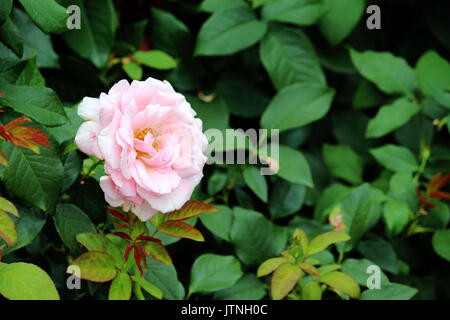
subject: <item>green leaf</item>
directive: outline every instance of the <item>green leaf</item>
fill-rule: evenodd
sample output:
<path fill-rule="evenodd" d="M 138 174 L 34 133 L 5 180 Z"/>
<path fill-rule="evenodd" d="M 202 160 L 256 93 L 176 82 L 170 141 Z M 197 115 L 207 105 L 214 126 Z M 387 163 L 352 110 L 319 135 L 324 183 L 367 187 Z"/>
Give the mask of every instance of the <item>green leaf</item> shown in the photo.
<path fill-rule="evenodd" d="M 142 78 L 143 71 L 141 66 L 135 62 L 132 61 L 126 64 L 122 64 L 122 67 L 123 69 L 126 73 L 132 80 L 136 80 L 140 81 Z"/>
<path fill-rule="evenodd" d="M 341 246 L 345 247 L 345 251 L 348 251 L 355 246 L 355 245 L 364 234 L 368 228 L 370 224 L 372 205 L 372 194 L 370 186 L 368 184 L 364 184 L 356 188 L 343 199 L 334 209 L 339 214 L 343 214 L 343 219 L 345 226 L 345 232 L 352 238 Z"/>
<path fill-rule="evenodd" d="M 167 70 L 175 68 L 177 66 L 177 62 L 171 56 L 164 52 L 159 50 L 153 50 L 149 51 L 138 51 L 133 55 L 136 61 L 144 65 L 155 69 L 162 70 Z"/>
<path fill-rule="evenodd" d="M 238 257 L 245 265 L 256 266 L 262 262 L 272 257 L 279 255 L 284 248 L 287 242 L 287 234 L 286 229 L 273 224 L 265 218 L 262 214 L 258 212 L 237 207 L 235 207 L 233 213 L 234 217 L 231 230 L 231 239 Z M 252 232 L 249 232 L 249 226 L 252 226 Z"/>
<path fill-rule="evenodd" d="M 307 256 L 312 255 L 323 251 L 330 245 L 337 242 L 344 242 L 350 240 L 350 236 L 347 233 L 343 232 L 330 231 L 330 232 L 323 233 L 319 235 L 312 239 L 307 249 Z"/>
<path fill-rule="evenodd" d="M 318 282 L 316 281 L 311 281 L 307 283 L 307 284 L 303 286 L 302 291 L 302 298 L 305 300 L 321 300 L 322 295 L 322 291 Z"/>
<path fill-rule="evenodd" d="M 18 0 L 22 5 L 27 13 L 36 24 L 46 33 L 55 33 L 57 34 L 65 32 L 67 29 L 66 23 L 69 16 L 65 8 L 53 0 L 40 0 L 39 3 L 34 0 Z"/>
<path fill-rule="evenodd" d="M 262 17 L 269 21 L 276 21 L 295 24 L 302 26 L 311 25 L 318 21 L 325 12 L 326 8 L 321 0 L 278 0 L 270 2 L 263 7 L 262 12 Z"/>
<path fill-rule="evenodd" d="M 14 147 L 11 143 L 2 142 L 1 149 L 5 154 L 9 160 L 9 166 L 5 169 L 3 180 L 8 190 L 19 198 L 24 199 L 40 209 L 50 212 L 54 212 L 56 204 L 59 198 L 59 193 L 62 187 L 64 172 L 63 166 L 54 148 L 40 147 L 40 154 L 36 154 L 28 149 Z"/>
<path fill-rule="evenodd" d="M 364 291 L 361 296 L 361 300 L 410 300 L 413 296 L 417 294 L 418 290 L 414 288 L 405 285 L 394 283 L 390 283 L 382 286 L 381 289 L 367 290 Z"/>
<path fill-rule="evenodd" d="M 189 200 L 178 210 L 170 212 L 167 216 L 167 220 L 186 220 L 194 217 L 201 214 L 206 213 L 213 213 L 218 212 L 218 209 L 214 206 L 210 204 L 199 201 L 193 200 Z"/>
<path fill-rule="evenodd" d="M 279 145 L 279 169 L 277 173 L 280 177 L 292 183 L 299 184 L 309 187 L 313 186 L 312 176 L 309 165 L 306 159 L 303 154 L 296 150 L 285 146 Z"/>
<path fill-rule="evenodd" d="M 260 174 L 260 170 L 256 167 L 251 166 L 246 168 L 243 173 L 244 180 L 247 185 L 263 202 L 267 202 L 268 198 L 268 188 L 267 183 L 264 176 Z"/>
<path fill-rule="evenodd" d="M 261 119 L 261 127 L 268 128 L 279 129 L 280 131 L 301 127 L 318 120 L 325 116 L 329 110 L 335 93 L 333 89 L 316 84 L 308 83 L 302 83 L 298 84 L 294 84 L 282 89 L 273 99 L 265 111 Z"/>
<path fill-rule="evenodd" d="M 196 112 L 198 118 L 202 119 L 203 123 L 203 130 L 205 131 L 212 128 L 222 130 L 228 128 L 229 122 L 229 112 L 226 104 L 224 100 L 220 98 L 215 98 L 212 102 L 208 103 L 201 100 L 195 96 L 191 95 L 186 95 L 186 98 Z"/>
<path fill-rule="evenodd" d="M 410 219 L 410 211 L 407 204 L 403 202 L 395 200 L 389 200 L 384 207 L 383 216 L 386 223 L 388 229 L 392 234 L 396 235 L 401 233 L 408 223 Z"/>
<path fill-rule="evenodd" d="M 163 245 L 166 246 L 177 242 L 181 240 L 183 238 L 178 238 L 164 234 L 165 233 L 158 232 L 154 237 L 161 240 Z M 154 226 L 152 225 L 150 221 L 146 221 L 146 226 L 149 232 L 149 234 L 153 234 L 156 230 Z M 199 217 L 195 217 L 193 218 L 185 221 L 185 223 L 193 227 L 196 225 L 198 218 Z M 161 214 L 164 219 L 165 214 Z M 141 233 L 136 233 L 136 237 L 137 236 Z"/>
<path fill-rule="evenodd" d="M 95 251 L 91 251 L 81 255 L 76 259 L 71 262 L 70 266 L 76 266 L 80 268 L 80 275 L 81 279 L 97 282 L 106 282 L 110 281 L 116 277 L 117 273 L 115 262 L 114 258 L 109 254 L 104 252 Z"/>
<path fill-rule="evenodd" d="M 419 112 L 419 107 L 417 103 L 413 103 L 407 98 L 399 98 L 389 105 L 382 106 L 374 118 L 369 121 L 367 128 L 366 136 L 369 138 L 378 138 L 383 136 L 389 133 L 407 123 L 413 116 Z"/>
<path fill-rule="evenodd" d="M 366 6 L 365 0 L 343 0 L 339 1 L 331 0 L 325 0 L 324 4 L 328 9 L 325 15 L 319 20 L 319 28 L 321 32 L 327 40 L 332 46 L 336 46 L 349 36 L 360 20 L 365 10 Z"/>
<path fill-rule="evenodd" d="M 18 235 L 18 239 L 14 247 L 4 249 L 4 256 L 27 245 L 31 243 L 38 235 L 41 231 L 45 224 L 46 220 L 46 214 L 42 212 L 35 208 L 25 208 L 21 206 L 18 206 L 20 216 L 15 222 L 16 228 Z"/>
<path fill-rule="evenodd" d="M 63 191 L 65 191 L 76 182 L 81 172 L 83 163 L 83 159 L 80 152 L 75 150 L 70 152 L 69 152 L 65 160 L 64 165 L 64 172 L 65 170 Z M 75 145 L 76 149 L 78 147 Z"/>
<path fill-rule="evenodd" d="M 257 85 L 249 81 L 249 79 L 234 73 L 227 73 L 218 81 L 216 90 L 224 100 L 231 114 L 237 115 L 241 117 L 253 117 L 261 115 L 269 103 L 270 99 L 266 92 Z"/>
<path fill-rule="evenodd" d="M 221 191 L 225 188 L 228 178 L 227 174 L 217 171 L 212 174 L 208 180 L 207 187 L 208 195 L 212 196 L 213 195 Z"/>
<path fill-rule="evenodd" d="M 157 230 L 171 237 L 184 238 L 190 239 L 196 241 L 203 242 L 204 238 L 202 234 L 195 228 L 186 223 L 179 221 L 164 221 Z"/>
<path fill-rule="evenodd" d="M 361 75 L 372 82 L 382 91 L 388 94 L 405 93 L 409 93 L 417 88 L 417 82 L 415 72 L 407 63 L 403 58 L 397 57 L 388 52 L 382 52 L 366 51 L 361 53 L 351 49 L 350 53 L 353 63 Z"/>
<path fill-rule="evenodd" d="M 272 191 L 269 202 L 269 211 L 271 215 L 272 219 L 283 218 L 291 215 L 299 211 L 303 206 L 307 190 L 305 186 L 290 183 L 286 181 L 282 180 L 277 180 L 273 185 Z"/>
<path fill-rule="evenodd" d="M 370 149 L 370 152 L 378 162 L 388 169 L 397 172 L 401 172 L 408 173 L 417 171 L 419 167 L 416 159 L 414 155 L 407 148 L 390 144 L 388 144 L 381 147 L 374 149 Z"/>
<path fill-rule="evenodd" d="M 26 263 L 19 262 L 5 265 L 0 269 L 0 294 L 6 298 L 12 300 L 59 300 L 59 295 L 52 280 L 45 271 L 35 265 Z"/>
<path fill-rule="evenodd" d="M 363 168 L 363 162 L 362 158 L 347 145 L 334 145 L 324 144 L 322 150 L 324 162 L 333 175 L 346 181 L 353 184 L 358 184 L 362 182 Z"/>
<path fill-rule="evenodd" d="M 40 86 L 45 87 L 45 80 L 39 70 L 37 66 L 36 54 L 27 59 L 28 60 L 25 67 L 20 74 L 17 79 L 15 83 L 17 85 Z"/>
<path fill-rule="evenodd" d="M 144 279 L 138 276 L 132 276 L 133 281 L 134 281 L 140 285 L 143 289 L 151 295 L 157 298 L 158 299 L 162 299 L 163 297 L 163 292 L 158 287 Z"/>
<path fill-rule="evenodd" d="M 432 242 L 433 247 L 435 251 L 439 256 L 448 261 L 450 261 L 450 230 L 448 229 L 446 230 L 440 230 L 436 231 L 433 235 Z"/>
<path fill-rule="evenodd" d="M 286 26 L 280 25 L 274 25 L 270 27 L 269 31 L 263 39 L 260 46 L 260 53 L 261 61 L 266 69 L 275 88 L 280 90 L 295 83 L 312 83 L 325 86 L 326 80 L 321 68 L 320 63 L 315 51 L 314 47 L 308 38 L 301 30 Z"/>
<path fill-rule="evenodd" d="M 23 39 L 24 47 L 24 57 L 28 57 L 36 54 L 36 62 L 38 67 L 43 68 L 53 68 L 59 66 L 58 57 L 54 49 L 49 35 L 46 34 L 39 29 L 24 12 L 16 8 L 15 7 L 10 17 L 19 29 Z"/>
<path fill-rule="evenodd" d="M 282 257 L 277 257 L 275 258 L 270 258 L 260 265 L 257 271 L 257 276 L 260 277 L 265 276 L 273 272 L 280 266 L 285 263 L 289 262 L 288 258 Z"/>
<path fill-rule="evenodd" d="M 81 17 L 81 29 L 68 30 L 64 35 L 64 39 L 70 48 L 83 58 L 90 60 L 97 68 L 103 68 L 107 61 L 112 48 L 115 34 L 115 12 L 113 2 L 110 0 L 85 1 L 81 0 L 63 0 L 62 3 L 66 8 L 70 5 L 76 5 L 80 7 Z"/>
<path fill-rule="evenodd" d="M 360 290 L 359 286 L 355 280 L 350 276 L 341 272 L 337 271 L 333 271 L 324 275 L 320 277 L 320 282 L 324 283 L 328 285 L 339 292 L 343 293 L 355 299 L 359 298 L 360 294 Z"/>
<path fill-rule="evenodd" d="M 54 138 L 61 144 L 65 142 L 69 141 L 73 142 L 76 135 L 78 129 L 84 121 L 83 119 L 78 116 L 77 112 L 78 108 L 78 104 L 69 107 L 65 107 L 64 109 L 70 120 L 70 122 L 66 122 L 64 125 L 56 127 L 48 128 L 49 131 Z"/>
<path fill-rule="evenodd" d="M 204 0 L 200 5 L 199 10 L 206 12 L 212 13 L 226 9 L 246 5 L 245 1 L 243 0 L 225 0 L 227 1 L 219 0 Z"/>
<path fill-rule="evenodd" d="M 132 290 L 132 283 L 130 277 L 127 273 L 123 272 L 120 272 L 117 276 L 112 282 L 109 291 L 108 300 L 129 300 L 131 296 Z"/>
<path fill-rule="evenodd" d="M 298 265 L 290 263 L 285 263 L 278 267 L 272 276 L 271 285 L 271 295 L 274 300 L 280 300 L 284 298 L 294 287 L 297 283 L 303 273 Z"/>
<path fill-rule="evenodd" d="M 352 104 L 354 109 L 362 109 L 374 107 L 381 105 L 384 101 L 384 97 L 382 93 L 370 82 L 366 80 L 360 81 L 360 83 L 354 95 Z"/>
<path fill-rule="evenodd" d="M 203 225 L 212 233 L 220 238 L 224 239 L 226 241 L 230 242 L 230 233 L 232 222 L 233 213 L 231 209 L 226 206 L 219 205 L 215 207 L 217 207 L 219 211 L 216 213 L 208 213 L 200 215 L 199 218 Z"/>
<path fill-rule="evenodd" d="M 240 6 L 223 10 L 215 13 L 204 23 L 199 32 L 195 51 L 195 55 L 218 56 L 230 55 L 247 48 L 253 45 L 264 36 L 267 29 L 267 23 L 257 20 L 251 9 L 246 6 Z"/>
<path fill-rule="evenodd" d="M 342 265 L 342 272 L 349 275 L 356 280 L 358 284 L 362 286 L 367 287 L 367 281 L 371 274 L 367 272 L 368 267 L 377 264 L 367 259 L 354 259 L 350 258 L 345 260 Z M 385 274 L 380 269 L 380 284 L 382 288 L 389 283 L 389 280 Z"/>
<path fill-rule="evenodd" d="M 165 299 L 172 300 L 182 300 L 185 294 L 184 287 L 178 280 L 176 269 L 172 266 L 168 266 L 152 260 L 147 258 L 148 271 L 144 273 L 145 279 L 150 282 L 157 286 L 162 292 Z"/>
<path fill-rule="evenodd" d="M 263 282 L 259 281 L 254 274 L 247 274 L 239 280 L 236 284 L 229 288 L 225 289 L 219 291 L 214 294 L 214 300 L 259 300 L 263 298 L 266 294 Z"/>
<path fill-rule="evenodd" d="M 272 1 L 274 0 L 250 0 L 251 4 L 252 2 L 252 7 L 255 9 L 263 5 Z"/>
<path fill-rule="evenodd" d="M 23 54 L 23 41 L 22 36 L 18 28 L 10 18 L 7 18 L 6 20 L 0 28 L 0 40 L 16 54 L 20 59 Z"/>
<path fill-rule="evenodd" d="M 8 214 L 3 211 L 0 210 L 0 238 L 2 238 L 6 243 L 9 247 L 13 247 L 17 241 L 17 236 L 18 238 L 16 227 L 13 221 L 8 215 Z"/>
<path fill-rule="evenodd" d="M 24 86 L 20 85 L 4 84 L 1 90 L 4 95 L 0 99 L 0 105 L 8 106 L 20 113 L 22 113 L 30 117 L 40 123 L 49 126 L 54 126 L 61 125 L 67 122 L 67 118 L 62 104 L 56 93 L 52 89 L 39 86 Z"/>
<path fill-rule="evenodd" d="M 381 238 L 378 237 L 373 239 L 360 242 L 357 248 L 362 255 L 376 264 L 381 268 L 385 270 L 394 274 L 398 274 L 398 266 L 397 257 L 395 252 L 391 244 Z"/>
<path fill-rule="evenodd" d="M 19 214 L 17 210 L 17 209 L 12 202 L 2 197 L 0 197 L 0 210 L 4 211 L 11 214 L 17 218 L 19 218 Z"/>
<path fill-rule="evenodd" d="M 149 241 L 144 244 L 144 247 L 146 252 L 148 256 L 154 260 L 165 264 L 170 266 L 174 265 L 171 258 L 165 247 L 160 243 L 159 242 Z"/>
<path fill-rule="evenodd" d="M 299 244 L 300 244 L 302 250 L 302 254 L 304 254 L 308 251 L 307 250 L 309 243 L 308 237 L 303 229 L 299 228 L 298 228 L 296 229 L 295 229 L 292 236 L 293 240 Z"/>
<path fill-rule="evenodd" d="M 314 214 L 315 219 L 322 222 L 326 220 L 331 212 L 341 200 L 342 200 L 351 192 L 350 188 L 342 184 L 335 183 L 326 188 L 322 193 L 316 204 Z"/>
<path fill-rule="evenodd" d="M 233 256 L 224 256 L 213 254 L 203 254 L 195 260 L 191 270 L 191 276 L 189 290 L 191 293 L 208 292 L 212 292 L 228 288 L 234 285 L 243 275 L 239 261 Z"/>
<path fill-rule="evenodd" d="M 192 56 L 192 36 L 188 27 L 180 20 L 170 12 L 163 10 L 157 9 L 153 7 L 152 9 L 151 28 L 151 32 L 152 46 L 169 54 L 174 57 L 180 57 L 188 54 Z"/>
<path fill-rule="evenodd" d="M 416 73 L 418 78 L 419 86 L 421 90 L 425 95 L 432 96 L 437 92 L 447 90 L 449 90 L 450 86 L 450 66 L 449 62 L 439 55 L 436 51 L 430 50 L 421 56 L 416 66 Z"/>
<path fill-rule="evenodd" d="M 22 71 L 23 71 L 25 63 L 24 61 L 16 60 L 9 58 L 5 58 L 0 60 L 0 84 L 9 83 L 13 83 L 17 81 L 17 79 Z"/>
<path fill-rule="evenodd" d="M 71 204 L 58 204 L 55 215 L 53 217 L 55 224 L 55 226 L 65 245 L 72 251 L 76 250 L 78 245 L 76 239 L 77 235 L 81 233 L 90 232 L 96 232 L 95 225 L 92 223 L 87 215 L 77 207 Z"/>
<path fill-rule="evenodd" d="M 81 233 L 76 234 L 76 240 L 80 243 L 87 249 L 90 251 L 100 251 L 108 253 L 113 256 L 116 262 L 116 266 L 119 267 L 123 266 L 125 262 L 121 250 L 109 239 L 105 235 L 91 232 Z M 92 224 L 87 220 L 85 221 L 89 223 L 85 226 Z M 80 220 L 86 219 L 84 217 Z M 66 221 L 71 219 L 65 219 Z M 59 209 L 58 206 L 57 214 Z"/>
<path fill-rule="evenodd" d="M 7 18 L 10 14 L 13 6 L 13 0 L 5 0 L 0 3 L 0 25 L 4 24 L 3 23 Z"/>

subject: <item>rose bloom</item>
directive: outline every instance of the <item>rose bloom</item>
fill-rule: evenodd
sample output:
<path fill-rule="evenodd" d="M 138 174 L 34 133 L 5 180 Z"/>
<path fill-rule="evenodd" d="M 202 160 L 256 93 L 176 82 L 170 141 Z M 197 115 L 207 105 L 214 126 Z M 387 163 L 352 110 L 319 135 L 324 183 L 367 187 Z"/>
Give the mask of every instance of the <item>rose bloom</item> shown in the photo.
<path fill-rule="evenodd" d="M 168 82 L 150 78 L 145 81 L 134 81 L 130 84 L 125 80 L 120 81 L 111 88 L 108 94 L 102 93 L 98 99 L 87 97 L 79 104 L 78 115 L 85 120 L 77 132 L 75 142 L 83 152 L 105 160 L 104 168 L 107 175 L 100 178 L 100 185 L 105 194 L 106 201 L 113 207 L 121 207 L 126 211 L 130 210 L 144 222 L 158 212 L 167 213 L 181 208 L 185 202 L 189 200 L 194 189 L 203 176 L 202 170 L 207 158 L 203 154 L 208 144 L 207 138 L 202 132 L 202 123 L 183 95 L 176 92 Z"/>

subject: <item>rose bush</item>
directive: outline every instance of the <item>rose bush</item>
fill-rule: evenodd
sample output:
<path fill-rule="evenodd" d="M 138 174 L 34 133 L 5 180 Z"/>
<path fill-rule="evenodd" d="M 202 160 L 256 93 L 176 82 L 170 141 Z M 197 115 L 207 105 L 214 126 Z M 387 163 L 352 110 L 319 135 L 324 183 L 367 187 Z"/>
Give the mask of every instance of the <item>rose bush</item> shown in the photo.
<path fill-rule="evenodd" d="M 165 213 L 179 209 L 189 200 L 194 189 L 203 176 L 202 170 L 207 158 L 203 153 L 208 145 L 206 137 L 202 132 L 202 121 L 195 117 L 195 112 L 183 96 L 175 91 L 169 83 L 150 78 L 145 81 L 134 81 L 130 84 L 125 79 L 114 85 L 107 94 L 101 94 L 99 99 L 85 98 L 78 108 L 78 115 L 87 121 L 81 125 L 75 138 L 76 143 L 83 152 L 105 160 L 104 170 L 108 175 L 100 178 L 100 185 L 105 194 L 105 199 L 111 206 L 121 207 L 126 211 L 131 210 L 144 222 L 159 212 Z"/>

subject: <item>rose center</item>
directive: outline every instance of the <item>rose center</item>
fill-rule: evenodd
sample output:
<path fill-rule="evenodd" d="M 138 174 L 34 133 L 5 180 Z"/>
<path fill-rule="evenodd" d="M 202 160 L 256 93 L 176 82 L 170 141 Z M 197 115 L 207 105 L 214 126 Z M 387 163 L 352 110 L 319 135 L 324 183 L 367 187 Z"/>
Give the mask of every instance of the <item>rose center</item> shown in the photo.
<path fill-rule="evenodd" d="M 137 131 L 134 132 L 134 138 L 143 141 L 145 141 L 145 138 L 148 133 L 151 133 L 153 137 L 153 141 L 152 146 L 157 152 L 159 149 L 159 144 L 156 139 L 154 130 L 151 128 L 147 128 Z M 149 156 L 149 154 L 145 152 L 138 150 L 136 150 L 137 155 L 141 157 L 145 157 L 148 158 Z"/>

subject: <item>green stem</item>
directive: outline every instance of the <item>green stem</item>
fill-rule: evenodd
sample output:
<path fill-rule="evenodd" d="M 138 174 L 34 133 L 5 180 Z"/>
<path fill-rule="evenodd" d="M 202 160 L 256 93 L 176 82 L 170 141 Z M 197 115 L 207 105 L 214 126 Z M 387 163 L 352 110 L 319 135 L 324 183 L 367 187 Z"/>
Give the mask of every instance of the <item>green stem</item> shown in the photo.
<path fill-rule="evenodd" d="M 338 263 L 339 265 L 342 261 L 344 257 L 344 251 L 342 250 L 343 251 L 339 251 Z"/>
<path fill-rule="evenodd" d="M 99 165 L 103 163 L 103 160 L 96 160 L 98 161 L 94 162 L 88 170 L 87 174 L 83 177 L 86 178 L 90 177 L 92 173 Z"/>
<path fill-rule="evenodd" d="M 192 294 L 192 291 L 189 291 L 185 299 L 186 300 L 188 300 Z"/>
<path fill-rule="evenodd" d="M 414 177 L 414 181 L 417 182 L 418 182 L 420 177 L 423 173 L 426 167 L 427 162 L 430 156 L 431 152 L 429 148 L 425 146 L 424 148 L 423 146 L 422 157 L 421 162 L 418 170 L 415 176 Z"/>
<path fill-rule="evenodd" d="M 138 300 L 145 300 L 145 298 L 142 292 L 141 287 L 137 282 L 134 282 L 133 290 Z M 140 273 L 136 265 L 134 265 L 134 273 L 135 275 L 139 275 Z"/>

